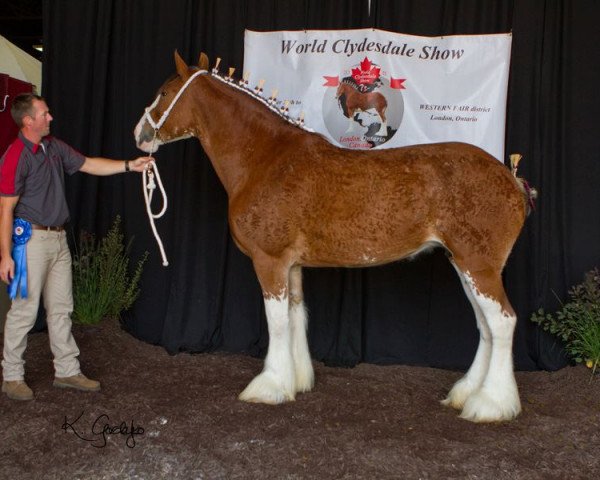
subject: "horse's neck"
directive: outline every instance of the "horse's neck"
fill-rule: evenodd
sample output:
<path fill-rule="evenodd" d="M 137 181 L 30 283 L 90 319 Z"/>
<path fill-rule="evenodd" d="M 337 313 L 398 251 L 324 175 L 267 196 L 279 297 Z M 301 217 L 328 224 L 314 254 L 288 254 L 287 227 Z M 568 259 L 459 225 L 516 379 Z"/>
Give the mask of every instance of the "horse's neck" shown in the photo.
<path fill-rule="evenodd" d="M 197 118 L 199 138 L 229 196 L 242 189 L 246 181 L 268 154 L 266 138 L 276 141 L 278 127 L 281 128 L 282 121 L 265 107 L 245 93 L 223 83 L 219 80 L 208 77 L 202 84 L 202 89 L 198 94 L 202 106 L 197 113 L 202 118 Z"/>

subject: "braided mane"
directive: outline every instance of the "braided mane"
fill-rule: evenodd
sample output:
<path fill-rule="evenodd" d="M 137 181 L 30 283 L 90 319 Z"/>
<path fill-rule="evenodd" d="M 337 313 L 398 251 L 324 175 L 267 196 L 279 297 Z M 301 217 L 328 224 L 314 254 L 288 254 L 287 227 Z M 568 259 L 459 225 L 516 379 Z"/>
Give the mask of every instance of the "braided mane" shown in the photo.
<path fill-rule="evenodd" d="M 295 119 L 289 116 L 289 110 L 287 106 L 287 102 L 283 102 L 283 107 L 277 107 L 277 99 L 272 96 L 268 98 L 262 97 L 263 88 L 258 86 L 253 89 L 248 86 L 248 80 L 242 79 L 236 82 L 231 76 L 224 76 L 220 74 L 216 68 L 214 68 L 209 75 L 225 84 L 242 92 L 261 103 L 274 113 L 291 124 L 308 132 L 315 133 L 315 131 L 304 124 L 303 112 Z"/>

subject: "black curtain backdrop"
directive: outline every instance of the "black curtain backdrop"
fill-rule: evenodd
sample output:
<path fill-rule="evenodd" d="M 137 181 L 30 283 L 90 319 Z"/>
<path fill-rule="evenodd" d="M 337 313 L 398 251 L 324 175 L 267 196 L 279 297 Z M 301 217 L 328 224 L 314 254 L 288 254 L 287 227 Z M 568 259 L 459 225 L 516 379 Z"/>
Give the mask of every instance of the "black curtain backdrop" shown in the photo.
<path fill-rule="evenodd" d="M 222 58 L 222 70 L 229 66 L 243 67 L 243 30 L 377 28 L 417 35 L 481 34 L 513 31 L 513 42 L 508 104 L 506 151 L 525 155 L 519 172 L 541 191 L 537 209 L 529 218 L 504 272 L 508 294 L 520 318 L 515 337 L 515 361 L 517 369 L 556 369 L 566 364 L 562 347 L 528 320 L 537 308 L 555 309 L 559 305 L 553 291 L 564 300 L 568 287 L 581 281 L 584 272 L 600 264 L 600 163 L 597 113 L 600 109 L 600 28 L 600 3 L 590 0 L 460 0 L 370 1 L 363 1 L 311 0 L 284 1 L 266 0 L 45 0 L 44 5 L 44 92 L 54 116 L 53 133 L 87 154 L 129 159 L 138 156 L 131 130 L 163 81 L 174 72 L 173 52 L 176 48 L 188 62 L 195 62 L 201 50 Z M 124 317 L 125 326 L 139 339 L 164 346 L 169 352 L 225 350 L 264 355 L 268 340 L 262 297 L 251 263 L 232 243 L 227 224 L 227 197 L 210 164 L 196 139 L 163 146 L 156 156 L 169 199 L 168 213 L 157 222 L 171 265 L 164 269 L 145 214 L 140 175 L 133 174 L 104 178 L 76 174 L 67 181 L 73 239 L 82 229 L 102 236 L 120 213 L 127 238 L 134 237 L 132 260 L 148 250 L 151 254 L 142 278 L 142 293 L 134 308 Z M 439 250 L 415 260 L 371 269 L 305 269 L 304 283 L 310 318 L 309 339 L 313 358 L 335 365 L 352 366 L 359 362 L 412 364 L 464 369 L 470 365 L 479 339 L 474 317 L 455 273 Z"/>

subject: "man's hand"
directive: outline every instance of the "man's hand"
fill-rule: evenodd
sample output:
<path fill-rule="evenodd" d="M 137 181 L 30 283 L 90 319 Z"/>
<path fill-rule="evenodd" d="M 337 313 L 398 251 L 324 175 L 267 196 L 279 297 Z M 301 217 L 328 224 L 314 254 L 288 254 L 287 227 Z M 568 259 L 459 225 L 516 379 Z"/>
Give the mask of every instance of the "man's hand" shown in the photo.
<path fill-rule="evenodd" d="M 153 158 L 148 156 L 149 157 L 139 157 L 136 159 L 129 162 L 129 167 L 131 171 L 142 172 L 143 172 L 149 162 L 153 160 Z"/>
<path fill-rule="evenodd" d="M 15 266 L 11 253 L 12 249 L 12 238 L 13 228 L 14 210 L 20 198 L 19 194 L 14 196 L 0 196 L 0 279 L 8 285 L 14 276 Z"/>
<path fill-rule="evenodd" d="M 3 257 L 0 261 L 0 278 L 4 283 L 9 284 L 14 276 L 14 261 L 11 256 L 6 256 L 8 257 Z"/>

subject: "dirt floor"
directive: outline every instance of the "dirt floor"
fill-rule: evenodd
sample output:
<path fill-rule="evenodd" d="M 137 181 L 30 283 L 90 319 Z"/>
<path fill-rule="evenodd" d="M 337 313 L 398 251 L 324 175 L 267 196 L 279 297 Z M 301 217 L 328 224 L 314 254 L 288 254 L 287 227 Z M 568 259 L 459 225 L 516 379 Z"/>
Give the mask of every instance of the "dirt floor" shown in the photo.
<path fill-rule="evenodd" d="M 219 353 L 169 356 L 162 348 L 143 343 L 122 330 L 116 321 L 107 321 L 97 327 L 74 327 L 74 333 L 82 352 L 82 367 L 87 375 L 102 382 L 102 392 L 88 393 L 52 388 L 53 370 L 46 332 L 30 335 L 26 357 L 28 382 L 36 397 L 32 402 L 13 402 L 3 394 L 0 400 L 0 479 L 465 479 L 600 479 L 600 376 L 589 383 L 590 371 L 583 366 L 566 368 L 557 372 L 517 372 L 524 412 L 514 422 L 498 424 L 474 424 L 460 419 L 454 411 L 438 403 L 462 373 L 417 367 L 360 365 L 353 369 L 330 368 L 315 363 L 317 383 L 313 392 L 299 395 L 295 402 L 278 406 L 245 404 L 235 397 L 261 369 L 262 361 L 248 356 Z"/>

